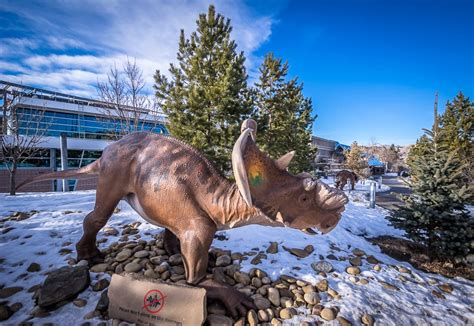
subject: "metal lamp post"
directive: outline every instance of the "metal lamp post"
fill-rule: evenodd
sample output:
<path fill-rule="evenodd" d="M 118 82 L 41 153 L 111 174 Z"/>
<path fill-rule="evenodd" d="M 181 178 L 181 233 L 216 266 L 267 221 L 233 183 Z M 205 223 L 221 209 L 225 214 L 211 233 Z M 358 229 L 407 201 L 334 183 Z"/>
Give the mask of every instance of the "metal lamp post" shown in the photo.
<path fill-rule="evenodd" d="M 376 194 L 376 182 L 371 182 L 370 187 L 370 202 L 369 207 L 371 208 L 375 208 Z"/>

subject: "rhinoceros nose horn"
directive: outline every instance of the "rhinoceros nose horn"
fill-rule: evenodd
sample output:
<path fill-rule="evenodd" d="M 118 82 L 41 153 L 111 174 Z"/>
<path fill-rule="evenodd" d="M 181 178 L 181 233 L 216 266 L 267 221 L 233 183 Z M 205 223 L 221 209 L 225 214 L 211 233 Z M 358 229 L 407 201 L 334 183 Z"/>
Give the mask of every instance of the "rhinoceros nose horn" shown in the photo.
<path fill-rule="evenodd" d="M 340 206 L 342 206 L 348 203 L 349 201 L 348 197 L 346 195 L 343 191 L 336 189 L 334 190 L 332 190 L 336 193 L 334 197 L 338 202 Z"/>
<path fill-rule="evenodd" d="M 340 190 L 334 188 L 330 188 L 327 184 L 321 184 L 321 188 L 320 192 L 321 198 L 321 208 L 331 210 L 339 208 L 348 203 L 348 199 L 344 192 Z"/>

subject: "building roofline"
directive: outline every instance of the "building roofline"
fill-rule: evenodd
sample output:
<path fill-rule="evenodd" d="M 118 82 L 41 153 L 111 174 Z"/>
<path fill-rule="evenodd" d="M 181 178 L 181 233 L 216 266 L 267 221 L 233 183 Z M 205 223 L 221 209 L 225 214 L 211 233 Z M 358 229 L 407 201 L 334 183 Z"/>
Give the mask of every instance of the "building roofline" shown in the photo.
<path fill-rule="evenodd" d="M 109 107 L 114 104 L 98 100 L 72 95 L 31 86 L 27 86 L 7 81 L 0 80 L 0 94 L 7 92 L 7 93 L 12 94 L 13 92 L 7 88 L 10 87 L 17 88 L 17 91 L 21 93 L 25 97 L 33 97 L 60 102 L 63 102 L 81 105 L 92 106 L 100 108 L 105 108 Z M 122 106 L 125 108 L 136 109 L 129 106 Z M 143 109 L 144 114 L 149 112 Z M 158 112 L 162 114 L 164 112 Z"/>
<path fill-rule="evenodd" d="M 98 103 L 102 103 L 106 104 L 106 102 L 101 102 L 101 101 L 89 98 L 81 97 L 54 91 L 52 91 L 36 87 L 24 85 L 2 80 L 0 80 L 0 85 L 4 85 L 14 87 L 25 90 L 29 90 L 35 93 L 38 92 L 42 93 L 56 97 L 64 97 L 65 99 L 69 99 L 79 101 L 91 102 Z M 23 94 L 26 96 L 30 96 L 35 95 L 31 93 L 29 94 Z"/>
<path fill-rule="evenodd" d="M 338 142 L 337 141 L 329 139 L 328 139 L 321 137 L 313 135 L 312 134 L 312 138 L 318 139 L 326 141 L 334 142 Z"/>

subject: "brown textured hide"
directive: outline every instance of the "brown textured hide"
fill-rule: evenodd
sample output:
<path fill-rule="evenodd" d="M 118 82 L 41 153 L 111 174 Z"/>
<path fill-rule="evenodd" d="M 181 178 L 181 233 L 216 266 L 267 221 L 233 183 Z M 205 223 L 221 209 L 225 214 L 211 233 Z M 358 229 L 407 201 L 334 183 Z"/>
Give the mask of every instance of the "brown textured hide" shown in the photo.
<path fill-rule="evenodd" d="M 349 181 L 351 185 L 351 189 L 354 190 L 355 188 L 355 184 L 358 180 L 358 176 L 353 172 L 346 170 L 341 170 L 336 174 L 335 179 L 335 187 L 342 190 Z"/>
<path fill-rule="evenodd" d="M 253 141 L 249 141 L 244 152 L 244 160 L 249 179 L 250 190 L 255 205 L 271 218 L 293 228 L 302 229 L 317 227 L 324 233 L 329 232 L 337 225 L 347 200 L 344 194 L 328 187 L 321 182 L 315 180 L 316 186 L 310 191 L 305 190 L 303 181 L 306 177 L 301 177 L 293 175 L 287 171 L 279 169 L 273 160 L 259 150 Z"/>
<path fill-rule="evenodd" d="M 91 263 L 100 261 L 102 255 L 96 245 L 96 234 L 107 222 L 119 201 L 124 198 L 146 221 L 166 228 L 164 239 L 166 249 L 172 253 L 180 251 L 183 257 L 187 282 L 206 288 L 208 297 L 221 300 L 233 316 L 245 313 L 246 308 L 253 307 L 253 303 L 241 293 L 230 287 L 205 278 L 208 265 L 208 251 L 216 231 L 249 224 L 292 227 L 302 229 L 315 226 L 328 233 L 337 224 L 347 199 L 343 193 L 316 181 L 308 183 L 314 186 L 312 190 L 305 190 L 307 177 L 294 176 L 281 168 L 289 162 L 288 156 L 277 163 L 258 150 L 254 142 L 256 126 L 254 120 L 246 120 L 241 128 L 249 134 L 243 157 L 250 182 L 250 191 L 255 206 L 248 206 L 237 186 L 219 174 L 212 164 L 197 151 L 185 143 L 168 136 L 142 132 L 128 135 L 107 147 L 99 160 L 86 167 L 73 171 L 62 171 L 39 176 L 27 182 L 61 178 L 79 178 L 95 175 L 99 176 L 94 210 L 87 215 L 84 221 L 84 234 L 76 246 L 79 259 L 88 259 Z M 256 172 L 260 177 L 255 179 Z"/>

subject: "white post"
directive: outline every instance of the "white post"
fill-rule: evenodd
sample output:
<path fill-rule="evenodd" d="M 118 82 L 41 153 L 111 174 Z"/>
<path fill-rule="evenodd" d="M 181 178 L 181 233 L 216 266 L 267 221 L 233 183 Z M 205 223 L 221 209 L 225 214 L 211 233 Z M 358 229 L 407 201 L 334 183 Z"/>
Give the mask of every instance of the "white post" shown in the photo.
<path fill-rule="evenodd" d="M 376 184 L 375 182 L 371 182 L 370 189 L 370 203 L 369 207 L 371 208 L 375 208 L 376 194 Z"/>
<path fill-rule="evenodd" d="M 61 164 L 61 170 L 63 171 L 67 169 L 67 163 L 68 159 L 67 150 L 67 134 L 65 133 L 61 133 L 60 136 L 60 144 Z M 65 192 L 69 191 L 68 183 L 68 179 L 62 179 L 62 191 Z"/>
<path fill-rule="evenodd" d="M 382 176 L 380 176 L 379 179 L 378 185 L 378 189 L 381 189 L 382 183 L 382 179 L 383 181 Z"/>
<path fill-rule="evenodd" d="M 56 171 L 56 150 L 54 148 L 50 148 L 50 165 L 51 171 Z M 52 180 L 52 191 L 54 191 L 54 186 L 55 180 Z"/>

